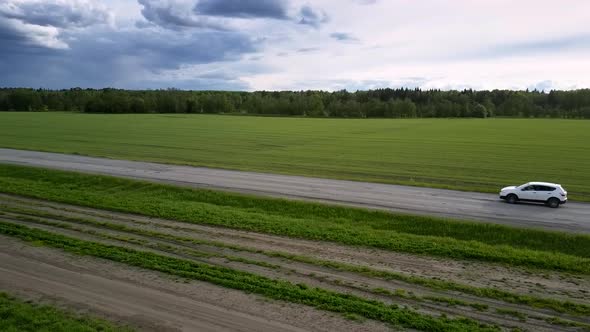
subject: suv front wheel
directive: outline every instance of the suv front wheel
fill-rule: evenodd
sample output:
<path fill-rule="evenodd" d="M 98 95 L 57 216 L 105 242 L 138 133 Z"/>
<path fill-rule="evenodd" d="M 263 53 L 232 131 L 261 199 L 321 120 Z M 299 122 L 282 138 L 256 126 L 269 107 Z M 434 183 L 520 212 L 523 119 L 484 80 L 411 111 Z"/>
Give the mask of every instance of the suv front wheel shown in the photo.
<path fill-rule="evenodd" d="M 506 197 L 506 201 L 510 204 L 514 204 L 518 201 L 518 197 L 514 194 L 510 194 Z"/>

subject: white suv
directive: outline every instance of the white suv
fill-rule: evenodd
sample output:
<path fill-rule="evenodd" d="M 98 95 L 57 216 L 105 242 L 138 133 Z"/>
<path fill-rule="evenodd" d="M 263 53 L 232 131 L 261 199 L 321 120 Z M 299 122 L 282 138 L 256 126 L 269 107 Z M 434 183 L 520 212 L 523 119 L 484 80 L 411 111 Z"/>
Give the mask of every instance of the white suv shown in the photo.
<path fill-rule="evenodd" d="M 502 188 L 499 195 L 501 199 L 505 199 L 509 203 L 513 204 L 519 201 L 534 202 L 541 202 L 552 208 L 557 208 L 559 205 L 567 202 L 567 191 L 559 184 L 540 182 L 531 182 L 518 186 L 511 186 Z"/>

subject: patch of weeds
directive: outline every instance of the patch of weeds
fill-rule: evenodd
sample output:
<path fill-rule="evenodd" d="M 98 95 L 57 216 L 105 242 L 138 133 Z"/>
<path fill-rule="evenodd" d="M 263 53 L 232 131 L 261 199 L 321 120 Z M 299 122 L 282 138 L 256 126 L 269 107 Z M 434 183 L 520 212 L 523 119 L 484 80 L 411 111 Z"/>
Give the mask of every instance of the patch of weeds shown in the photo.
<path fill-rule="evenodd" d="M 524 314 L 520 312 L 514 310 L 501 308 L 497 308 L 499 309 L 496 309 L 496 312 L 503 315 L 508 315 L 516 318 L 523 322 L 526 321 L 527 316 Z"/>
<path fill-rule="evenodd" d="M 132 328 L 117 325 L 108 321 L 84 315 L 79 315 L 49 306 L 36 304 L 31 301 L 22 301 L 8 295 L 0 292 L 0 331 L 41 331 L 64 332 L 79 331 L 126 332 L 131 332 Z"/>

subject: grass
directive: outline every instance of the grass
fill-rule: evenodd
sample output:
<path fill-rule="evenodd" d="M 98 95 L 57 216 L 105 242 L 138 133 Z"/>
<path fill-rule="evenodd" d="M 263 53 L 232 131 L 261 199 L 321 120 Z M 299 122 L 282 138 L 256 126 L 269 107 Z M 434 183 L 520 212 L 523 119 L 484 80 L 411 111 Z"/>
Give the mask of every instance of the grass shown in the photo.
<path fill-rule="evenodd" d="M 546 321 L 554 325 L 558 325 L 568 327 L 576 327 L 580 328 L 580 331 L 590 331 L 590 324 L 581 323 L 581 322 L 572 321 L 561 319 L 557 317 L 548 317 L 543 319 Z"/>
<path fill-rule="evenodd" d="M 0 191 L 68 203 L 201 224 L 206 224 L 278 235 L 378 248 L 395 251 L 461 259 L 468 259 L 522 266 L 590 274 L 590 236 L 521 229 L 490 224 L 459 222 L 428 217 L 403 215 L 384 212 L 258 197 L 186 188 L 111 177 L 16 166 L 0 165 Z"/>
<path fill-rule="evenodd" d="M 48 306 L 43 306 L 21 301 L 4 293 L 0 293 L 0 331 L 9 332 L 21 332 L 25 331 L 38 332 L 90 332 L 94 331 L 109 332 L 128 332 L 133 331 L 129 328 L 116 326 L 104 320 L 78 315 Z"/>
<path fill-rule="evenodd" d="M 440 290 L 451 290 L 482 297 L 494 299 L 517 304 L 522 304 L 538 308 L 550 309 L 562 313 L 581 316 L 590 316 L 590 306 L 571 302 L 514 293 L 494 288 L 476 287 L 449 281 L 427 278 L 380 270 L 362 266 L 318 259 L 300 255 L 296 255 L 283 252 L 258 250 L 214 241 L 188 238 L 152 231 L 139 229 L 117 224 L 83 218 L 62 216 L 43 212 L 4 206 L 0 204 L 2 210 L 40 217 L 60 220 L 114 230 L 153 238 L 200 245 L 206 245 L 261 254 L 271 257 L 275 257 L 313 265 L 326 267 L 342 271 L 357 273 L 373 278 L 380 278 L 386 280 L 396 280 Z M 65 228 L 88 232 L 95 235 L 105 236 L 99 233 L 78 229 L 68 224 L 48 222 L 35 218 L 22 216 L 23 220 Z M 488 309 L 486 305 L 475 303 L 468 303 L 445 298 L 429 299 L 444 301 L 448 303 L 473 307 L 478 310 Z M 385 289 L 378 288 L 371 290 L 377 293 L 404 297 L 409 295 L 401 293 L 392 293 Z M 275 265 L 251 260 L 244 260 L 241 262 L 272 268 L 279 268 Z M 136 239 L 117 237 L 118 240 L 145 245 Z M 225 258 L 236 261 L 241 261 L 226 254 Z"/>
<path fill-rule="evenodd" d="M 456 299 L 452 298 L 436 296 L 427 296 L 423 298 L 434 302 L 445 303 L 451 306 L 462 306 L 466 307 L 468 306 L 473 308 L 477 310 L 478 311 L 484 311 L 488 309 L 488 305 L 479 303 L 471 303 Z"/>
<path fill-rule="evenodd" d="M 61 249 L 71 253 L 102 258 L 130 265 L 166 273 L 180 277 L 208 282 L 221 286 L 240 290 L 264 296 L 273 299 L 308 305 L 319 309 L 341 313 L 347 315 L 357 315 L 368 319 L 372 319 L 405 327 L 428 331 L 496 331 L 497 328 L 487 326 L 466 318 L 450 319 L 443 317 L 433 317 L 394 305 L 390 305 L 377 301 L 364 299 L 356 296 L 338 293 L 317 288 L 310 288 L 303 284 L 295 284 L 285 281 L 271 279 L 249 273 L 171 257 L 164 256 L 132 249 L 80 240 L 19 225 L 0 222 L 0 234 L 11 236 L 27 241 L 50 247 Z"/>
<path fill-rule="evenodd" d="M 58 113 L 22 113 L 0 112 L 0 147 L 49 151 L 116 158 L 310 176 L 435 187 L 496 193 L 503 186 L 537 180 L 561 183 L 569 190 L 571 199 L 590 201 L 590 156 L 587 152 L 586 142 L 590 141 L 590 122 L 581 120 L 516 119 L 320 119 L 157 114 L 147 115 L 113 115 Z"/>

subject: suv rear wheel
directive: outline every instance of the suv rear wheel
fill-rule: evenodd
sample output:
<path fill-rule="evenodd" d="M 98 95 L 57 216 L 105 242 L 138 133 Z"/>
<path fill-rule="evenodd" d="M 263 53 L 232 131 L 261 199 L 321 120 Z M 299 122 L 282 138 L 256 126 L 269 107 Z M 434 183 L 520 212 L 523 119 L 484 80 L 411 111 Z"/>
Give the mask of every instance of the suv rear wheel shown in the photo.
<path fill-rule="evenodd" d="M 559 199 L 555 198 L 550 198 L 546 203 L 546 205 L 552 208 L 556 208 L 559 207 L 560 203 Z"/>

